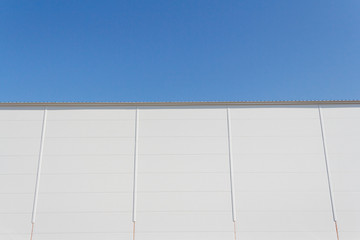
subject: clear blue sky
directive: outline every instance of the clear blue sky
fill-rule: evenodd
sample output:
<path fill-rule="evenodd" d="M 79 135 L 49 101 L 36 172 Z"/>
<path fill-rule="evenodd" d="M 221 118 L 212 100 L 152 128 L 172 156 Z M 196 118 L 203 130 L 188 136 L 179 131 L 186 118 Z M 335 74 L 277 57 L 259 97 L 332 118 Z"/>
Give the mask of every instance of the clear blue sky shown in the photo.
<path fill-rule="evenodd" d="M 239 0 L 235 1 L 217 0 L 190 0 L 98 1 L 0 0 L 0 101 L 230 101 L 253 100 L 313 100 L 360 99 L 360 0 L 304 0 L 300 1 L 278 0 Z"/>

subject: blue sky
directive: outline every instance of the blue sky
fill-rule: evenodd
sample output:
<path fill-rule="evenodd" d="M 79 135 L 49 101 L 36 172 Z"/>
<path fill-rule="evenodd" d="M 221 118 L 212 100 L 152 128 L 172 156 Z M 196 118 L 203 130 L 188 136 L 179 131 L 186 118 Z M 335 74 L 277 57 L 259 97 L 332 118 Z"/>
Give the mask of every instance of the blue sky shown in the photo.
<path fill-rule="evenodd" d="M 192 101 L 319 100 L 360 99 L 360 0 L 308 0 L 298 1 L 278 0 L 274 1 L 260 0 L 215 1 L 210 0 L 96 1 L 0 0 L 0 101 Z"/>

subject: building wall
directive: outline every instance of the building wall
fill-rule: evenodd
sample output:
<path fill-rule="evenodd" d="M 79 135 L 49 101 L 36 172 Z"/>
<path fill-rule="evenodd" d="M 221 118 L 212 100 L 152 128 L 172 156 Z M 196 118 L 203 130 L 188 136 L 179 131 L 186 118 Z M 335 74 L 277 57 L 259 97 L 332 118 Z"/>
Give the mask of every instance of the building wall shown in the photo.
<path fill-rule="evenodd" d="M 336 239 L 330 199 L 318 109 L 318 105 L 291 105 L 285 106 L 230 106 L 231 139 L 233 168 L 234 204 L 233 210 L 230 177 L 227 114 L 227 106 L 204 106 L 138 107 L 137 167 L 136 176 L 136 219 L 135 240 L 202 239 L 234 239 L 233 211 L 236 216 L 235 225 L 238 239 L 260 240 L 267 239 L 271 240 Z M 109 240 L 133 238 L 133 197 L 136 107 L 60 107 L 52 106 L 47 108 L 47 117 L 33 240 L 59 240 L 100 239 Z M 0 107 L 0 240 L 29 240 L 44 111 L 44 107 Z M 342 240 L 360 240 L 360 124 L 360 105 L 339 105 L 321 105 L 322 111 L 335 212 Z"/>

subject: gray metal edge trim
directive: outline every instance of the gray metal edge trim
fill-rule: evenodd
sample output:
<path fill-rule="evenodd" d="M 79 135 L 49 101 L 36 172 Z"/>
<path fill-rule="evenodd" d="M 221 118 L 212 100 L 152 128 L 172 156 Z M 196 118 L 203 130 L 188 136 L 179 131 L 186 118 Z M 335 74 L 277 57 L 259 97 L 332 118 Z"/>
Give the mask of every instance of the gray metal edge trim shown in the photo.
<path fill-rule="evenodd" d="M 28 107 L 35 106 L 33 107 L 56 106 L 60 107 L 69 106 L 73 107 L 92 106 L 227 106 L 250 105 L 315 105 L 322 104 L 320 105 L 339 104 L 360 104 L 360 100 L 338 100 L 324 101 L 319 101 L 247 101 L 243 101 L 235 102 L 237 101 L 225 102 L 0 102 L 0 107 Z"/>

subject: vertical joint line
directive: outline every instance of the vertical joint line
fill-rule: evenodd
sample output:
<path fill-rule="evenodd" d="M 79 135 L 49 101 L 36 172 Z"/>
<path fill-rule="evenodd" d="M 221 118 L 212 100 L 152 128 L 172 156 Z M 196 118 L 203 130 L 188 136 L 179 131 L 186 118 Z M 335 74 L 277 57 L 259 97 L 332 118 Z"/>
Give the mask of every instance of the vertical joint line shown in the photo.
<path fill-rule="evenodd" d="M 336 235 L 337 233 L 337 240 L 339 240 L 339 233 L 338 228 L 337 221 L 335 221 Z"/>
<path fill-rule="evenodd" d="M 30 239 L 31 240 L 32 240 L 33 236 L 34 224 L 33 222 L 32 224 L 31 232 Z"/>
<path fill-rule="evenodd" d="M 232 155 L 231 128 L 231 124 L 230 117 L 231 117 L 229 108 L 227 108 L 227 118 L 228 144 L 228 151 L 229 163 L 230 179 L 231 195 L 232 213 L 233 222 L 236 222 L 236 216 L 235 197 L 234 181 L 233 164 Z"/>
<path fill-rule="evenodd" d="M 132 220 L 134 223 L 134 228 L 135 230 L 136 214 L 137 194 L 137 171 L 138 153 L 138 137 L 139 119 L 139 111 L 137 106 L 135 113 L 135 132 L 134 151 L 134 161 L 133 184 L 133 203 L 132 216 Z"/>
<path fill-rule="evenodd" d="M 133 225 L 133 240 L 135 240 L 135 226 L 136 222 L 134 220 Z"/>
<path fill-rule="evenodd" d="M 35 224 L 37 205 L 39 192 L 40 182 L 41 171 L 43 155 L 44 144 L 46 128 L 47 116 L 47 109 L 46 107 L 44 108 L 43 119 L 42 128 L 40 144 L 40 148 L 39 152 L 38 161 L 37 173 L 35 189 L 34 196 L 33 206 L 31 223 L 32 223 L 33 226 Z"/>
<path fill-rule="evenodd" d="M 329 194 L 330 195 L 330 199 L 332 211 L 333 220 L 336 224 L 336 217 L 334 205 L 334 201 L 333 197 L 331 180 L 330 175 L 329 165 L 327 153 L 326 138 L 324 126 L 322 113 L 320 105 L 318 105 L 318 109 L 320 124 L 322 141 L 323 151 L 325 161 L 327 177 Z"/>
<path fill-rule="evenodd" d="M 237 232 L 236 227 L 236 223 L 234 220 L 233 224 L 234 222 L 234 240 L 237 240 Z"/>

